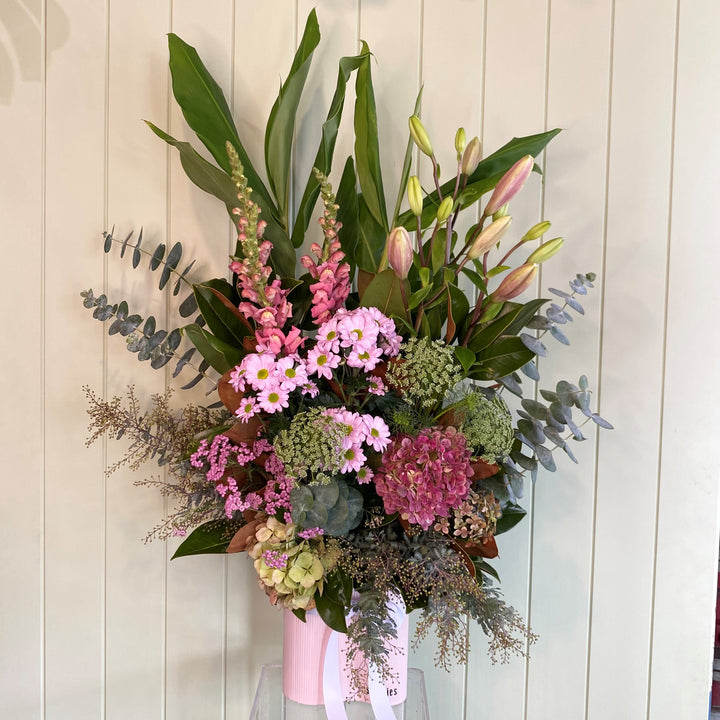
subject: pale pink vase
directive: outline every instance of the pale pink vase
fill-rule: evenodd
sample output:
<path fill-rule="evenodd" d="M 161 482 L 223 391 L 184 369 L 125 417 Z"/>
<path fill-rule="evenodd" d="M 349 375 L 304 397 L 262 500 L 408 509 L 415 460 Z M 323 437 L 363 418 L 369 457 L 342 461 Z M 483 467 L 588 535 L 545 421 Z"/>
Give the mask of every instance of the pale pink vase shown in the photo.
<path fill-rule="evenodd" d="M 302 622 L 291 611 L 285 610 L 284 615 L 283 673 L 283 691 L 286 698 L 305 705 L 323 705 L 323 670 L 327 645 L 332 631 L 322 620 L 316 610 L 307 611 L 306 622 Z M 398 630 L 398 637 L 391 650 L 389 660 L 393 678 L 385 686 L 391 705 L 402 703 L 406 699 L 409 622 L 406 615 Z M 346 661 L 348 644 L 347 636 L 340 634 L 339 657 L 333 659 L 339 663 L 342 692 L 345 700 L 370 701 L 368 696 L 354 697 Z M 361 653 L 356 653 L 352 666 L 359 667 L 365 662 Z"/>

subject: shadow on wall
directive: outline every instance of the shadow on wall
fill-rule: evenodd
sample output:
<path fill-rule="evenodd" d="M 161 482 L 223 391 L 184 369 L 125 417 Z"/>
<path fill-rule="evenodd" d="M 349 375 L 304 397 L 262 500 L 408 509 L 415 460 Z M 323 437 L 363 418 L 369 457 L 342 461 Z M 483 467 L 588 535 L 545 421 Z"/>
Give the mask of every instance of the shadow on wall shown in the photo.
<path fill-rule="evenodd" d="M 41 78 L 42 48 L 43 35 L 41 6 L 43 0 L 2 0 L 2 10 L 0 14 L 0 104 L 9 105 L 11 100 L 17 79 L 27 82 L 39 82 Z M 69 23 L 67 17 L 55 0 L 47 0 L 47 11 L 46 24 L 54 30 L 48 34 L 47 57 L 51 57 L 52 53 L 63 45 L 69 36 Z"/>

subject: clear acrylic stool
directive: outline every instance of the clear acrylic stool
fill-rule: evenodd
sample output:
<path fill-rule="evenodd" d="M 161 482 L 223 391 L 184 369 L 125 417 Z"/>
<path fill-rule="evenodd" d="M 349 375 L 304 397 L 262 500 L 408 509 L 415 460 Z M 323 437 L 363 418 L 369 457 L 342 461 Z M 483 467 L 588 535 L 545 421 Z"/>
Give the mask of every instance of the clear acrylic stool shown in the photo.
<path fill-rule="evenodd" d="M 327 720 L 324 706 L 309 706 L 299 704 L 285 698 L 282 691 L 282 666 L 278 663 L 263 666 L 249 720 Z M 409 668 L 408 673 L 407 701 L 393 707 L 397 720 L 430 720 L 425 690 L 424 677 L 421 669 Z M 372 709 L 368 703 L 346 702 L 348 720 L 374 720 Z"/>

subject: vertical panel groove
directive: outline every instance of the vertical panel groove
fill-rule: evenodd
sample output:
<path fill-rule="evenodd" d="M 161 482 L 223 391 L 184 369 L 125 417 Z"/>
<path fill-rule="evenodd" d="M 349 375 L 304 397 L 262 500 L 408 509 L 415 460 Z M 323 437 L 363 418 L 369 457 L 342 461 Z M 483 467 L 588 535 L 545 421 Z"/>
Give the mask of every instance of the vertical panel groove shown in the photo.
<path fill-rule="evenodd" d="M 652 662 L 654 642 L 656 586 L 657 574 L 657 559 L 663 455 L 662 439 L 664 430 L 665 390 L 667 378 L 667 355 L 671 242 L 673 226 L 673 201 L 677 110 L 677 92 L 681 1 L 677 0 L 676 5 L 671 122 L 669 157 L 668 211 L 667 226 L 665 293 L 663 311 L 663 326 L 661 372 L 662 384 L 660 395 L 658 422 L 658 437 L 657 480 L 653 526 L 653 561 L 652 566 L 649 617 L 648 672 L 646 710 L 646 720 L 650 720 L 652 680 Z"/>
<path fill-rule="evenodd" d="M 45 366 L 46 357 L 45 350 L 45 272 L 46 218 L 47 203 L 46 198 L 46 149 L 47 135 L 46 131 L 47 107 L 47 0 L 43 0 L 41 7 L 40 27 L 41 35 L 40 51 L 41 93 L 41 139 L 40 192 L 41 202 L 40 241 L 41 245 L 40 294 L 40 354 L 40 407 L 41 429 L 40 435 L 42 516 L 41 525 L 42 529 L 40 623 L 40 705 L 42 718 L 46 718 L 46 500 L 46 457 L 45 446 L 46 438 L 45 381 L 46 377 Z"/>
<path fill-rule="evenodd" d="M 599 319 L 597 372 L 596 385 L 596 401 L 599 412 L 601 408 L 603 363 L 603 332 L 605 312 L 605 299 L 609 207 L 613 96 L 616 1 L 612 0 L 610 18 L 607 107 L 606 151 L 604 199 L 602 230 L 603 241 L 600 273 L 599 304 Z M 587 719 L 589 710 L 590 664 L 592 641 L 592 627 L 595 577 L 597 522 L 598 480 L 601 437 L 596 433 L 593 461 L 594 466 L 593 479 L 593 490 L 591 504 L 591 514 L 589 574 L 587 618 L 586 663 L 584 695 L 584 718 Z"/>

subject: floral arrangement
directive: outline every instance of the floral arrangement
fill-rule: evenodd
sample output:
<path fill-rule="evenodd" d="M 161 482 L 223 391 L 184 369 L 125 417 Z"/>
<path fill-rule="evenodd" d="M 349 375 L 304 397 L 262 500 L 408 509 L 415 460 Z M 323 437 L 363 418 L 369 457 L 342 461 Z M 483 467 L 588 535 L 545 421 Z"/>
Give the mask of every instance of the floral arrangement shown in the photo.
<path fill-rule="evenodd" d="M 150 124 L 155 133 L 178 150 L 189 179 L 224 202 L 237 229 L 237 247 L 228 265 L 233 277 L 190 282 L 192 263 L 181 269 L 182 246 L 144 250 L 141 237 L 105 235 L 105 252 L 118 243 L 136 267 L 146 254 L 162 288 L 174 277 L 174 296 L 186 284 L 191 292 L 179 305 L 180 316 L 196 318 L 170 332 L 89 290 L 83 293 L 85 307 L 127 341 L 127 348 L 157 369 L 173 362 L 176 374 L 195 368 L 184 389 L 207 381 L 212 400 L 172 411 L 169 391 L 144 408 L 131 388 L 126 398 L 100 399 L 88 389 L 91 441 L 106 433 L 131 439 L 125 461 L 136 467 L 152 457 L 168 469 L 166 479 L 140 481 L 176 498 L 178 507 L 148 537 L 184 536 L 174 557 L 201 553 L 248 552 L 269 601 L 300 616 L 313 607 L 330 627 L 348 634 L 365 654 L 381 666 L 393 627 L 387 618 L 386 597 L 399 593 L 409 610 L 421 609 L 418 635 L 437 630 L 439 664 L 467 657 L 467 617 L 480 623 L 496 653 L 525 652 L 531 633 L 501 597 L 491 559 L 498 554 L 496 537 L 512 529 L 526 514 L 519 503 L 526 474 L 534 479 L 539 465 L 553 471 L 558 448 L 575 461 L 568 440 L 584 440 L 574 412 L 603 427 L 611 426 L 591 410 L 586 378 L 540 391 L 541 400 L 523 397 L 522 377 L 539 380 L 535 357 L 546 355 L 545 334 L 569 345 L 562 326 L 584 311 L 578 299 L 592 287 L 593 274 L 576 275 L 567 291 L 551 290 L 561 304 L 518 297 L 533 284 L 540 264 L 562 249 L 562 237 L 540 242 L 551 226 L 542 221 L 510 243 L 510 203 L 536 167 L 533 160 L 558 131 L 515 139 L 483 159 L 479 140 L 458 129 L 454 144 L 455 174 L 443 183 L 431 140 L 415 109 L 409 121 L 409 137 L 395 212 L 388 215 L 380 166 L 369 48 L 340 61 L 338 81 L 313 168 L 291 221 L 289 171 L 295 117 L 319 31 L 313 11 L 288 76 L 268 120 L 265 145 L 267 184 L 250 163 L 221 90 L 193 49 L 172 33 L 169 38 L 173 91 L 187 121 L 218 165 Z M 347 84 L 355 72 L 355 156 L 347 159 L 336 194 L 328 180 Z M 432 186 L 427 190 L 410 171 L 414 148 L 429 160 Z M 319 198 L 322 236 L 312 243 L 307 229 Z M 461 238 L 458 232 L 464 211 L 477 217 Z M 516 395 L 513 413 L 505 400 Z"/>

